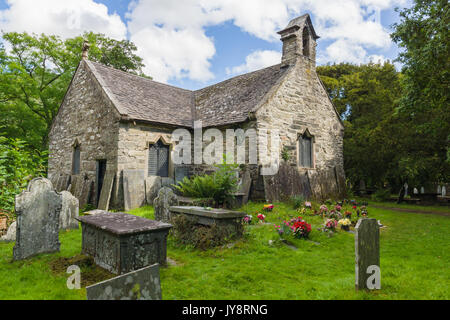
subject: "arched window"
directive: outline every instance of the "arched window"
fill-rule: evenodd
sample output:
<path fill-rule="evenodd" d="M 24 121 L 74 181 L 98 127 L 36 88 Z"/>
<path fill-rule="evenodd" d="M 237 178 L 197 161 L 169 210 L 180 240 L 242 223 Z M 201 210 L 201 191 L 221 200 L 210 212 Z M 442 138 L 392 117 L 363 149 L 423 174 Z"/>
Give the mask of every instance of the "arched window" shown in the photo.
<path fill-rule="evenodd" d="M 303 44 L 303 55 L 309 57 L 310 57 L 310 37 L 309 32 L 307 27 L 306 26 L 303 30 L 303 36 L 302 34 Z"/>
<path fill-rule="evenodd" d="M 299 158 L 299 164 L 301 167 L 308 168 L 313 168 L 313 138 L 309 133 L 307 130 L 303 135 L 299 136 L 298 142 Z"/>
<path fill-rule="evenodd" d="M 148 169 L 148 176 L 153 176 L 168 177 L 169 165 L 169 146 L 164 144 L 160 139 L 157 143 L 149 145 Z"/>
<path fill-rule="evenodd" d="M 73 149 L 72 168 L 72 174 L 75 175 L 80 174 L 80 169 L 81 161 L 80 157 L 81 157 L 80 145 L 78 144 L 76 144 Z"/>

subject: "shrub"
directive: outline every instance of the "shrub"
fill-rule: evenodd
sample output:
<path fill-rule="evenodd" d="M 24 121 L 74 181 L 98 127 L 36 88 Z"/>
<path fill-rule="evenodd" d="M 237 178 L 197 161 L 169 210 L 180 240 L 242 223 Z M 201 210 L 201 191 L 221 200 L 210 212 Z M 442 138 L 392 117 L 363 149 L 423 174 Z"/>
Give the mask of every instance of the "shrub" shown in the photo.
<path fill-rule="evenodd" d="M 389 199 L 391 194 L 391 190 L 389 189 L 379 189 L 371 196 L 373 200 L 380 201 L 385 201 Z"/>
<path fill-rule="evenodd" d="M 19 194 L 33 178 L 46 175 L 47 152 L 40 152 L 36 150 L 29 150 L 23 141 L 15 139 L 10 139 L 0 136 L 0 209 L 7 212 L 13 212 L 15 195 Z"/>
<path fill-rule="evenodd" d="M 236 176 L 236 171 L 237 165 L 224 164 L 215 166 L 219 169 L 212 174 L 208 175 L 198 175 L 191 178 L 186 177 L 174 187 L 184 195 L 182 196 L 198 198 L 209 198 L 213 199 L 216 205 L 223 205 L 227 199 L 231 198 L 233 193 L 237 191 L 238 185 L 238 180 Z"/>
<path fill-rule="evenodd" d="M 303 195 L 295 195 L 290 198 L 290 202 L 292 206 L 294 209 L 298 209 L 302 207 L 304 204 L 306 199 L 305 198 Z"/>

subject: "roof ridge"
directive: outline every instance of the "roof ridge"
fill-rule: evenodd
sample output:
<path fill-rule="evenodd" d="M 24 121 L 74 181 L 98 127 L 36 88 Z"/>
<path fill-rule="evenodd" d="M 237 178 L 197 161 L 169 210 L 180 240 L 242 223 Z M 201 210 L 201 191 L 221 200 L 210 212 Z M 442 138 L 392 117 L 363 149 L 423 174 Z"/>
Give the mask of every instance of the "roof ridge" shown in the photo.
<path fill-rule="evenodd" d="M 114 70 L 125 74 L 131 76 L 136 77 L 142 80 L 142 79 L 148 81 L 162 85 L 182 90 L 189 92 L 193 92 L 193 90 L 186 89 L 168 84 L 157 81 L 141 76 L 125 71 L 109 66 L 106 65 L 100 62 L 98 62 L 86 59 L 86 61 L 90 62 L 91 63 L 100 65 L 102 67 Z"/>
<path fill-rule="evenodd" d="M 243 76 L 252 74 L 264 70 L 278 66 L 282 67 L 281 66 L 281 63 L 266 67 L 256 70 L 238 75 L 235 76 L 216 83 L 202 88 L 201 89 L 193 90 L 192 92 L 196 93 L 196 92 L 209 88 L 213 87 L 220 84 L 225 83 L 232 80 Z"/>

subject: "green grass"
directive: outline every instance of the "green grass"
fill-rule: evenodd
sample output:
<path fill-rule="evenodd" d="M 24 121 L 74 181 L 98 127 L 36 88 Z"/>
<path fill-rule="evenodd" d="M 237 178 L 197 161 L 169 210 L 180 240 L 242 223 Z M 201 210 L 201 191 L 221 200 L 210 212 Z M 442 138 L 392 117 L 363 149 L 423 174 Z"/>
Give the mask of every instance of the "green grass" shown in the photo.
<path fill-rule="evenodd" d="M 386 202 L 388 201 L 381 202 L 370 200 L 364 200 L 375 205 L 380 206 L 387 207 L 387 208 L 391 207 L 406 209 L 410 210 L 429 211 L 448 213 L 450 212 L 450 206 L 442 205 L 422 205 L 410 204 L 404 203 L 398 204 L 395 202 Z"/>
<path fill-rule="evenodd" d="M 254 225 L 247 227 L 245 238 L 229 246 L 203 251 L 178 245 L 169 236 L 168 245 L 168 256 L 177 262 L 177 266 L 171 266 L 161 269 L 161 280 L 164 299 L 450 299 L 450 293 L 450 218 L 440 216 L 398 212 L 373 208 L 369 207 L 369 216 L 377 218 L 388 227 L 381 230 L 381 291 L 356 292 L 354 288 L 354 234 L 339 231 L 331 238 L 316 230 L 322 222 L 321 217 L 302 217 L 313 225 L 311 241 L 299 240 L 294 241 L 299 250 L 294 250 L 276 241 L 271 246 L 268 241 L 279 239 L 272 225 Z M 54 276 L 47 265 L 50 261 L 60 256 L 72 257 L 81 251 L 81 231 L 61 232 L 61 253 L 34 257 L 24 262 L 10 262 L 13 244 L 0 244 L 0 299 L 84 299 L 86 290 L 67 290 L 66 285 L 66 275 Z M 266 214 L 268 222 L 278 224 L 283 220 L 298 214 L 287 205 L 276 203 L 274 211 Z M 147 218 L 153 218 L 153 208 L 145 207 L 129 212 Z M 256 212 L 261 212 L 262 204 L 251 203 L 242 209 L 256 218 Z"/>

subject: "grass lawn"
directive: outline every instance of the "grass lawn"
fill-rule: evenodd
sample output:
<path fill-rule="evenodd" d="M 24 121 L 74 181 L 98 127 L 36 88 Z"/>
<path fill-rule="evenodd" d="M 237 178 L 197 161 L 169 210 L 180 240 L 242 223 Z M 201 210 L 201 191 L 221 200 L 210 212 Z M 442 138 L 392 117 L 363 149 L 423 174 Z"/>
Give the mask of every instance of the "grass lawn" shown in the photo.
<path fill-rule="evenodd" d="M 364 200 L 375 205 L 384 207 L 389 208 L 395 207 L 396 208 L 412 210 L 423 211 L 430 211 L 446 213 L 450 213 L 450 208 L 449 206 L 441 205 L 422 205 L 410 204 L 404 203 L 398 204 L 395 202 L 387 202 L 389 201 L 381 202 L 376 202 L 372 200 Z"/>
<path fill-rule="evenodd" d="M 169 236 L 168 245 L 168 256 L 178 264 L 161 269 L 163 299 L 450 299 L 450 218 L 441 216 L 398 212 L 381 209 L 371 208 L 369 203 L 369 216 L 379 219 L 387 228 L 381 229 L 381 291 L 356 292 L 354 288 L 354 234 L 340 231 L 331 238 L 316 230 L 323 221 L 321 217 L 302 217 L 314 226 L 310 241 L 296 240 L 297 251 L 277 241 L 269 245 L 269 240 L 279 239 L 272 225 L 248 225 L 245 238 L 231 245 L 206 251 L 199 251 L 192 248 L 178 246 Z M 20 262 L 11 262 L 13 244 L 0 243 L 0 299 L 85 299 L 85 290 L 68 290 L 66 286 L 67 275 L 62 272 L 56 273 L 49 267 L 56 259 L 75 256 L 81 252 L 81 230 L 60 233 L 61 252 L 57 254 L 45 254 Z M 279 224 L 286 218 L 297 216 L 296 212 L 287 205 L 279 203 L 272 212 L 265 215 L 268 222 Z M 129 212 L 147 218 L 153 218 L 153 208 L 145 207 Z M 256 218 L 255 212 L 261 212 L 262 204 L 251 203 L 242 209 Z"/>

